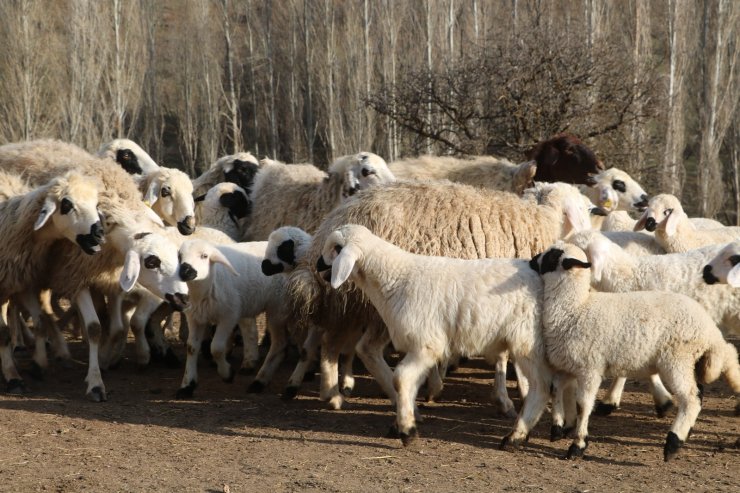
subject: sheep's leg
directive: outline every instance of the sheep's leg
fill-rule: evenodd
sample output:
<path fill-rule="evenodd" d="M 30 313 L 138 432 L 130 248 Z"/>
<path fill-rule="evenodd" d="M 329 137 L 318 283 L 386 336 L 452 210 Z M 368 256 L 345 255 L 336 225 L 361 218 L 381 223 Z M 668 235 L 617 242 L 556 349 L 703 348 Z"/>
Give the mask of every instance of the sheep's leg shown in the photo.
<path fill-rule="evenodd" d="M 254 393 L 262 392 L 267 385 L 271 380 L 279 366 L 283 361 L 288 344 L 288 335 L 287 324 L 285 320 L 280 320 L 276 321 L 268 315 L 267 318 L 267 328 L 270 335 L 271 341 L 270 347 L 263 363 L 254 380 L 247 389 L 247 392 Z"/>
<path fill-rule="evenodd" d="M 495 353 L 495 371 L 494 388 L 491 397 L 495 408 L 503 415 L 510 418 L 516 418 L 517 414 L 513 403 L 509 397 L 506 385 L 506 373 L 508 357 L 508 351 L 505 350 Z"/>
<path fill-rule="evenodd" d="M 197 364 L 202 340 L 206 324 L 196 323 L 187 313 L 184 319 L 187 319 L 189 330 L 187 344 L 187 355 L 184 375 L 181 385 L 176 394 L 176 399 L 183 399 L 192 397 L 197 384 Z"/>
<path fill-rule="evenodd" d="M 161 302 L 158 306 L 147 320 L 145 332 L 147 336 L 147 341 L 151 349 L 152 356 L 164 361 L 165 365 L 169 368 L 181 368 L 181 362 L 166 339 L 163 325 L 172 322 L 173 308 L 166 302 Z M 181 321 L 186 327 L 185 317 L 181 312 Z"/>
<path fill-rule="evenodd" d="M 619 377 L 614 379 L 603 400 L 598 401 L 595 407 L 594 414 L 601 416 L 607 416 L 620 407 L 621 398 L 626 381 L 626 377 Z"/>
<path fill-rule="evenodd" d="M 109 333 L 107 338 L 103 345 L 102 351 L 101 366 L 104 369 L 115 367 L 120 361 L 125 350 L 127 331 L 123 318 L 123 303 L 125 295 L 124 291 L 119 291 L 113 296 L 109 297 L 108 308 L 109 318 L 110 322 L 109 327 Z"/>
<path fill-rule="evenodd" d="M 393 372 L 386 361 L 383 354 L 386 347 L 390 341 L 389 333 L 384 326 L 377 324 L 371 324 L 364 332 L 356 345 L 356 351 L 366 368 L 380 386 L 382 390 L 390 399 L 392 406 L 396 404 L 397 396 L 393 382 Z"/>
<path fill-rule="evenodd" d="M 89 347 L 89 363 L 88 372 L 85 380 L 87 383 L 87 389 L 86 393 L 89 398 L 96 402 L 106 401 L 106 393 L 99 365 L 99 347 L 101 339 L 102 330 L 89 289 L 84 289 L 79 292 L 75 298 L 75 304 L 79 312 L 83 325 L 87 334 L 87 338 Z"/>
<path fill-rule="evenodd" d="M 54 318 L 54 311 L 52 305 L 52 299 L 51 290 L 46 289 L 40 292 L 38 298 L 41 308 L 41 312 L 40 319 L 46 328 L 47 336 L 50 341 L 51 347 L 56 359 L 61 362 L 62 366 L 67 366 L 71 365 L 71 355 L 66 340 Z"/>
<path fill-rule="evenodd" d="M 522 408 L 513 430 L 502 441 L 500 448 L 504 449 L 509 445 L 517 446 L 527 441 L 530 431 L 537 423 L 547 405 L 552 378 L 550 370 L 540 361 L 532 361 L 523 358 L 517 366 L 517 372 L 531 383 L 531 388 L 523 402 Z"/>
<path fill-rule="evenodd" d="M 321 371 L 321 377 L 320 398 L 329 402 L 329 408 L 336 410 L 340 409 L 343 403 L 343 396 L 339 390 L 339 360 L 342 350 L 347 344 L 351 342 L 355 344 L 361 335 L 355 327 L 340 334 L 332 334 L 325 332 L 322 338 L 321 359 L 320 363 Z"/>
<path fill-rule="evenodd" d="M 217 365 L 217 370 L 223 381 L 229 383 L 233 381 L 235 375 L 235 371 L 227 360 L 227 344 L 238 321 L 231 318 L 226 318 L 219 321 L 216 328 L 210 347 L 211 354 Z"/>
<path fill-rule="evenodd" d="M 354 388 L 355 382 L 353 374 L 353 366 L 355 354 L 355 341 L 351 341 L 343 350 L 341 363 L 342 371 L 342 376 L 340 388 L 340 392 L 346 397 L 350 397 Z"/>
<path fill-rule="evenodd" d="M 427 402 L 434 402 L 441 394 L 444 388 L 443 375 L 445 375 L 448 367 L 447 360 L 440 362 L 432 367 L 427 378 Z"/>
<path fill-rule="evenodd" d="M 152 297 L 142 296 L 138 303 L 130 320 L 131 329 L 134 335 L 136 352 L 137 365 L 142 368 L 146 366 L 150 363 L 151 355 L 151 350 L 146 335 L 146 326 L 152 315 L 158 308 L 161 303 L 159 299 Z"/>
<path fill-rule="evenodd" d="M 514 360 L 514 367 L 517 378 L 518 391 L 522 400 L 525 400 L 529 392 L 529 382 L 518 362 Z"/>
<path fill-rule="evenodd" d="M 417 352 L 409 352 L 396 367 L 393 380 L 397 395 L 397 430 L 404 446 L 409 445 L 418 434 L 416 426 L 415 415 L 416 408 L 415 401 L 419 389 L 428 372 L 435 364 L 435 358 L 428 349 L 424 348 Z"/>
<path fill-rule="evenodd" d="M 283 399 L 291 399 L 296 396 L 307 372 L 316 359 L 321 339 L 320 333 L 316 327 L 310 326 L 307 336 L 301 349 L 299 361 L 289 379 L 288 385 L 283 393 Z"/>
<path fill-rule="evenodd" d="M 669 362 L 665 369 L 661 369 L 661 374 L 670 388 L 674 390 L 674 397 L 677 407 L 677 415 L 667 436 L 664 448 L 664 460 L 668 461 L 675 457 L 687 439 L 690 432 L 695 423 L 701 409 L 701 401 L 699 397 L 699 390 L 694 377 L 693 362 L 685 365 L 674 361 L 672 366 Z"/>
<path fill-rule="evenodd" d="M 593 408 L 601 381 L 601 376 L 596 372 L 591 372 L 577 376 L 576 402 L 579 408 L 574 440 L 568 450 L 566 457 L 568 459 L 576 459 L 582 457 L 587 446 L 589 417 Z"/>
<path fill-rule="evenodd" d="M 11 336 L 11 340 L 10 345 L 13 351 L 22 351 L 26 350 L 26 339 L 24 335 L 25 330 L 28 330 L 17 303 L 10 303 L 8 309 L 8 324 Z"/>
<path fill-rule="evenodd" d="M 258 331 L 255 318 L 242 318 L 239 323 L 239 327 L 242 338 L 243 346 L 243 355 L 240 369 L 240 373 L 245 374 L 250 374 L 258 367 L 259 358 Z"/>
<path fill-rule="evenodd" d="M 552 403 L 552 422 L 550 440 L 555 441 L 562 439 L 570 433 L 575 427 L 575 423 L 577 418 L 576 399 L 575 393 L 576 387 L 576 382 L 573 378 L 560 374 L 556 374 L 553 378 L 553 385 L 554 389 Z"/>
<path fill-rule="evenodd" d="M 24 291 L 14 299 L 22 304 L 32 317 L 35 342 L 32 366 L 32 373 L 35 378 L 43 378 L 43 373 L 48 367 L 48 358 L 46 348 L 46 328 L 41 316 L 41 307 L 38 297 L 35 292 Z"/>
<path fill-rule="evenodd" d="M 658 374 L 654 374 L 650 376 L 650 385 L 655 407 L 656 413 L 658 417 L 662 418 L 666 416 L 668 412 L 673 406 L 672 397 L 670 393 L 663 384 L 663 383 Z"/>
<path fill-rule="evenodd" d="M 11 331 L 7 322 L 9 301 L 5 299 L 0 307 L 0 359 L 3 375 L 7 383 L 7 392 L 13 394 L 20 394 L 26 392 L 26 388 L 24 383 L 18 372 L 14 362 L 11 346 Z"/>

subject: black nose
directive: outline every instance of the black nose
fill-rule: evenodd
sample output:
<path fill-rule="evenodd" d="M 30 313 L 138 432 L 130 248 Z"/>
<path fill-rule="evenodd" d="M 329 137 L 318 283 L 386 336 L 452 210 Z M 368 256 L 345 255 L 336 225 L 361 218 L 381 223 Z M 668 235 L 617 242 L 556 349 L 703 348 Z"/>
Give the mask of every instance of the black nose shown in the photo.
<path fill-rule="evenodd" d="M 706 284 L 712 285 L 720 281 L 719 280 L 716 276 L 713 275 L 712 270 L 712 266 L 710 265 L 706 265 L 703 270 L 703 278 Z"/>
<path fill-rule="evenodd" d="M 348 195 L 351 196 L 352 196 L 360 190 L 360 188 L 359 184 L 355 186 L 350 188 L 348 191 Z"/>
<path fill-rule="evenodd" d="M 597 183 L 595 176 L 589 175 L 584 179 L 585 184 L 589 186 L 595 186 Z"/>
<path fill-rule="evenodd" d="M 186 282 L 193 280 L 197 277 L 197 272 L 190 264 L 186 263 L 181 263 L 179 270 L 179 275 L 182 280 Z"/>
<path fill-rule="evenodd" d="M 177 227 L 179 232 L 183 235 L 191 235 L 195 230 L 195 219 L 191 216 L 187 216 L 184 220 L 177 223 Z"/>
<path fill-rule="evenodd" d="M 320 256 L 316 264 L 316 268 L 318 272 L 323 272 L 328 270 L 332 268 L 324 262 L 323 256 Z"/>
<path fill-rule="evenodd" d="M 94 255 L 100 251 L 100 244 L 104 243 L 104 231 L 101 223 L 97 222 L 91 226 L 90 233 L 85 235 L 79 234 L 76 237 L 76 241 L 85 253 L 89 255 Z"/>
<path fill-rule="evenodd" d="M 264 259 L 261 265 L 262 271 L 265 276 L 271 276 L 283 272 L 284 268 L 283 263 L 277 264 L 273 264 L 269 259 Z"/>
<path fill-rule="evenodd" d="M 189 299 L 187 294 L 179 293 L 172 294 L 168 292 L 165 296 L 165 298 L 169 303 L 174 310 L 178 311 L 182 311 L 189 306 Z"/>
<path fill-rule="evenodd" d="M 655 219 L 651 217 L 650 217 L 646 219 L 645 229 L 650 232 L 654 232 L 655 231 L 657 227 L 657 223 Z"/>
<path fill-rule="evenodd" d="M 643 210 L 648 207 L 649 197 L 646 193 L 641 196 L 641 200 L 633 204 L 635 208 L 640 209 L 638 210 Z"/>
<path fill-rule="evenodd" d="M 599 207 L 595 207 L 591 208 L 590 215 L 607 216 L 608 212 L 603 209 Z"/>

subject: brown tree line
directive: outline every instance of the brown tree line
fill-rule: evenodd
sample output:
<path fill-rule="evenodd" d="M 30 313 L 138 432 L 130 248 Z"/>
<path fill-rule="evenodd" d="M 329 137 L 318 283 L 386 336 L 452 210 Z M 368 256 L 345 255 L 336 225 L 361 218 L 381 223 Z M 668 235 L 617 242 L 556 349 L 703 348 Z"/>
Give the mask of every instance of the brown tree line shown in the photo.
<path fill-rule="evenodd" d="M 691 212 L 735 222 L 740 215 L 740 3 L 733 0 L 298 0 L 134 0 L 8 0 L 0 3 L 0 142 L 45 137 L 62 138 L 92 150 L 113 136 L 135 139 L 159 161 L 197 174 L 222 154 L 244 149 L 290 162 L 313 162 L 322 166 L 338 155 L 369 149 L 390 160 L 419 153 L 458 154 L 490 153 L 521 161 L 533 143 L 562 131 L 577 133 L 591 145 L 608 166 L 623 167 L 645 183 L 650 192 L 676 192 Z"/>

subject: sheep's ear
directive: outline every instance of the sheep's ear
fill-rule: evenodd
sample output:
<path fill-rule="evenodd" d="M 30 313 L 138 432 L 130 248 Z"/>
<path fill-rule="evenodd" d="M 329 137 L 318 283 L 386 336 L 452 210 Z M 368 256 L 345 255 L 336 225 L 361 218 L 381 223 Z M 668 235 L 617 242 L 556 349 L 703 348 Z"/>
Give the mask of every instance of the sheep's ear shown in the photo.
<path fill-rule="evenodd" d="M 676 211 L 677 210 L 672 210 L 671 212 L 665 220 L 665 229 L 666 235 L 670 237 L 675 235 L 680 218 L 680 212 Z"/>
<path fill-rule="evenodd" d="M 160 190 L 161 186 L 158 180 L 154 179 L 149 185 L 146 192 L 144 196 L 144 200 L 149 206 L 153 206 L 159 198 Z"/>
<path fill-rule="evenodd" d="M 588 262 L 584 262 L 574 258 L 566 258 L 562 260 L 562 265 L 565 270 L 569 270 L 573 268 L 582 268 L 586 269 L 590 268 L 592 264 Z"/>
<path fill-rule="evenodd" d="M 608 253 L 608 246 L 604 242 L 594 241 L 587 247 L 587 254 L 591 263 L 593 279 L 597 282 L 601 281 L 603 269 Z"/>
<path fill-rule="evenodd" d="M 740 264 L 736 264 L 728 273 L 727 278 L 727 282 L 731 287 L 735 288 L 740 287 Z"/>
<path fill-rule="evenodd" d="M 56 202 L 50 198 L 46 198 L 36 221 L 34 224 L 34 231 L 36 231 L 43 227 L 55 211 L 57 207 Z"/>
<path fill-rule="evenodd" d="M 147 207 L 145 209 L 145 213 L 148 218 L 156 224 L 161 227 L 164 228 L 165 226 L 160 216 L 157 215 L 151 208 Z"/>
<path fill-rule="evenodd" d="M 226 257 L 217 249 L 213 249 L 209 254 L 210 260 L 214 263 L 218 263 L 224 265 L 234 276 L 239 276 L 239 274 Z"/>
<path fill-rule="evenodd" d="M 119 282 L 121 289 L 125 292 L 130 292 L 138 280 L 140 269 L 140 260 L 138 254 L 132 250 L 128 250 L 126 254 L 123 269 L 120 275 Z"/>
<path fill-rule="evenodd" d="M 340 287 L 348 279 L 352 272 L 359 255 L 357 248 L 352 246 L 344 246 L 341 250 L 332 263 L 331 270 L 331 286 L 336 289 Z"/>
<path fill-rule="evenodd" d="M 648 218 L 649 210 L 650 209 L 646 209 L 640 218 L 634 226 L 632 230 L 636 232 L 645 229 L 646 223 Z"/>
<path fill-rule="evenodd" d="M 564 204 L 564 211 L 567 218 L 575 232 L 587 230 L 591 229 L 591 224 L 590 219 L 585 213 L 581 204 L 577 203 L 578 201 L 568 199 Z"/>

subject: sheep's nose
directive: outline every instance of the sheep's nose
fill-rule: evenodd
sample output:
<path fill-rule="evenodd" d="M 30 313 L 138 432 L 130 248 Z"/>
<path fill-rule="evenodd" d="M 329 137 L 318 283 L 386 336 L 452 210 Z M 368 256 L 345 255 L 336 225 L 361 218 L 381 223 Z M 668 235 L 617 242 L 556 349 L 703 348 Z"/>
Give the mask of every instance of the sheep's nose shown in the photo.
<path fill-rule="evenodd" d="M 651 217 L 648 217 L 646 221 L 645 228 L 646 230 L 650 232 L 654 232 L 655 231 L 657 227 L 657 223 L 655 219 Z"/>
<path fill-rule="evenodd" d="M 271 276 L 283 272 L 284 268 L 283 263 L 277 264 L 273 264 L 269 259 L 264 259 L 261 265 L 262 271 L 265 276 Z"/>
<path fill-rule="evenodd" d="M 92 225 L 90 233 L 91 237 L 99 243 L 104 243 L 104 229 L 101 222 L 99 221 Z"/>
<path fill-rule="evenodd" d="M 647 208 L 649 200 L 649 196 L 647 194 L 643 194 L 640 198 L 641 200 L 633 204 L 635 208 L 642 211 L 646 208 Z"/>
<path fill-rule="evenodd" d="M 710 265 L 706 265 L 703 270 L 703 276 L 702 276 L 706 284 L 707 284 L 711 285 L 716 283 L 720 281 L 719 280 L 716 276 L 713 275 L 712 270 L 712 266 Z"/>
<path fill-rule="evenodd" d="M 187 294 L 181 293 L 174 293 L 176 294 L 166 293 L 165 298 L 170 304 L 173 309 L 177 311 L 182 311 L 188 307 L 189 302 L 189 298 Z"/>
<path fill-rule="evenodd" d="M 186 263 L 182 263 L 179 269 L 179 275 L 182 280 L 186 282 L 194 280 L 197 276 L 197 272 L 190 264 Z"/>
<path fill-rule="evenodd" d="M 318 272 L 323 272 L 328 270 L 332 268 L 324 262 L 323 256 L 320 256 L 316 264 L 316 268 Z"/>
<path fill-rule="evenodd" d="M 605 216 L 609 215 L 607 211 L 599 207 L 594 207 L 590 209 L 590 214 L 592 215 Z"/>
<path fill-rule="evenodd" d="M 192 234 L 195 230 L 195 220 L 193 216 L 187 216 L 184 220 L 177 223 L 177 227 L 179 232 L 183 235 L 188 235 Z"/>

